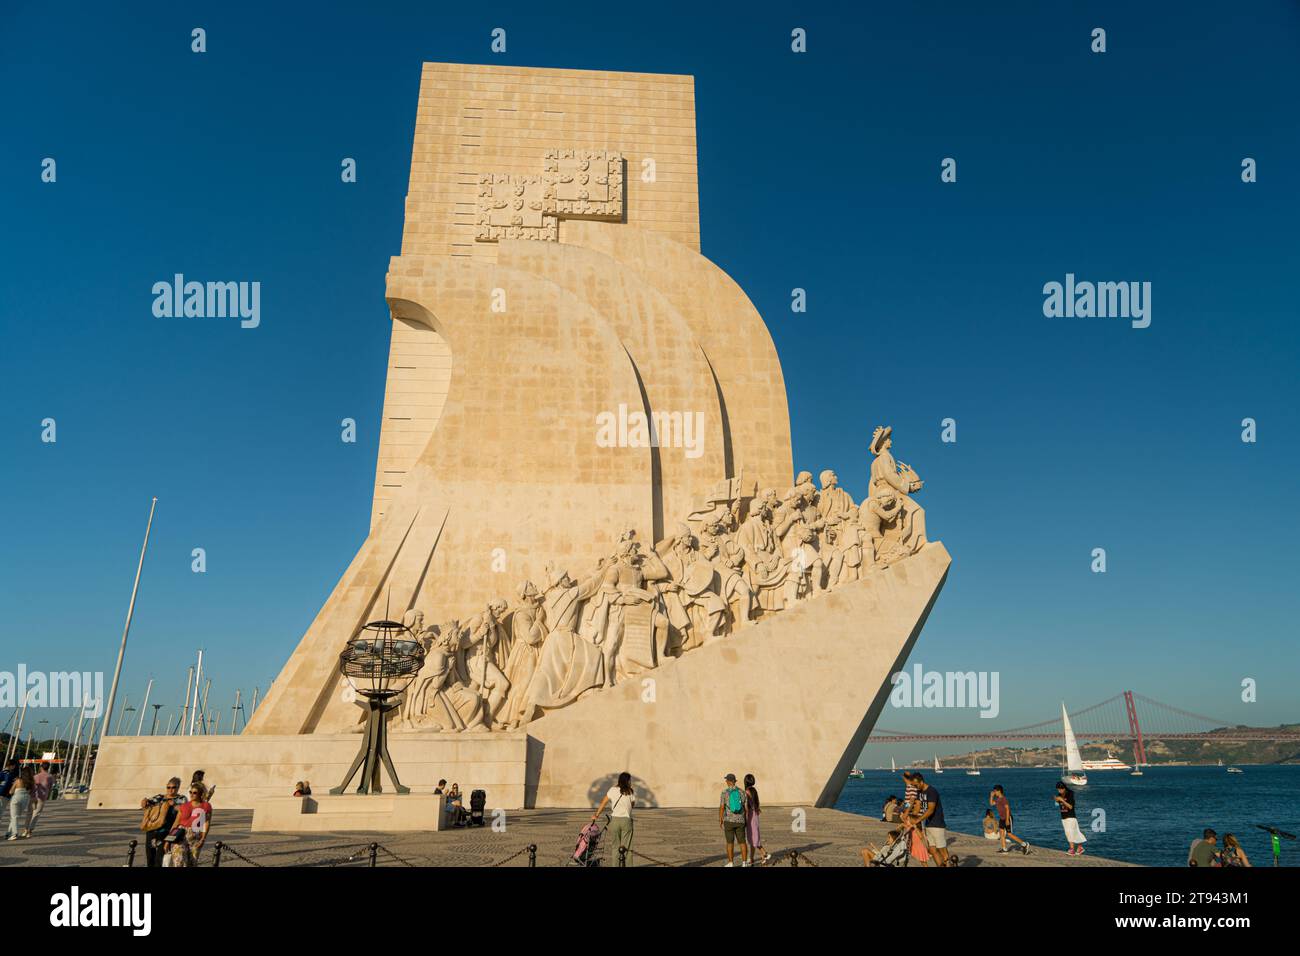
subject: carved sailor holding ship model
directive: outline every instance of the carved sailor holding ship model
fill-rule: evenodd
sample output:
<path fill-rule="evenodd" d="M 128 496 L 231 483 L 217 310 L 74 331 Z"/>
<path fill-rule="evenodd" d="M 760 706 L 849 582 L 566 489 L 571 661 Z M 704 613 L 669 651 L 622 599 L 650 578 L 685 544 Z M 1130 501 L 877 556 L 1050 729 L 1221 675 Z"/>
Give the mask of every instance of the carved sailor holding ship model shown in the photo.
<path fill-rule="evenodd" d="M 916 472 L 904 463 L 897 463 L 891 453 L 892 441 L 892 427 L 879 425 L 874 432 L 869 448 L 875 458 L 871 464 L 869 498 L 879 499 L 889 512 L 893 507 L 887 504 L 896 495 L 901 514 L 900 540 L 910 554 L 918 551 L 926 544 L 925 512 L 910 496 L 924 487 Z"/>

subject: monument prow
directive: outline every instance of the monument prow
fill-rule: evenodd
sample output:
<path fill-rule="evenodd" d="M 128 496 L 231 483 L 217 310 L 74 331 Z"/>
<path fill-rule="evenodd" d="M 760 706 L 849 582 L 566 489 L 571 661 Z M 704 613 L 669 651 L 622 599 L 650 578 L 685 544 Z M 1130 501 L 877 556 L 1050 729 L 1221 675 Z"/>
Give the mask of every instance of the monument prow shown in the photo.
<path fill-rule="evenodd" d="M 891 690 L 890 675 L 903 665 L 946 579 L 951 559 L 941 542 L 933 542 L 907 560 L 785 611 L 739 633 L 708 644 L 647 674 L 530 723 L 526 799 L 530 808 L 594 806 L 623 769 L 631 772 L 640 803 L 667 807 L 716 806 L 724 773 L 756 774 L 766 804 L 833 807 Z"/>

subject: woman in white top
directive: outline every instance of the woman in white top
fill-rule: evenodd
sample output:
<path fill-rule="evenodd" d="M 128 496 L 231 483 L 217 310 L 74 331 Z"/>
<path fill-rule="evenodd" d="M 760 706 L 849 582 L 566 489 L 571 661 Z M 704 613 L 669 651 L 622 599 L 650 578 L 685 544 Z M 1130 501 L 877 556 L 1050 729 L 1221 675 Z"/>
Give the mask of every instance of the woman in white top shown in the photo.
<path fill-rule="evenodd" d="M 605 794 L 592 817 L 594 823 L 606 808 L 610 808 L 610 821 L 608 828 L 611 838 L 616 841 L 618 847 L 627 851 L 624 855 L 626 865 L 630 866 L 632 862 L 630 849 L 633 837 L 632 809 L 635 803 L 635 797 L 631 782 L 631 774 L 625 771 L 620 774 L 616 785 Z"/>

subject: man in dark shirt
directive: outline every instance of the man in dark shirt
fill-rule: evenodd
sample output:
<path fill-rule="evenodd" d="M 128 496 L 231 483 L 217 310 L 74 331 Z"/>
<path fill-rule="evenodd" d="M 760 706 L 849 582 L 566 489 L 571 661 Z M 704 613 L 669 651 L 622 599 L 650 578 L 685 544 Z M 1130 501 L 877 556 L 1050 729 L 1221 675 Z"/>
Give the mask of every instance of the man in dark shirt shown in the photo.
<path fill-rule="evenodd" d="M 1002 785 L 995 785 L 989 797 L 990 804 L 996 808 L 998 819 L 998 829 L 1001 842 L 999 853 L 1008 853 L 1007 840 L 1009 839 L 1019 844 L 1022 854 L 1028 855 L 1030 851 L 1028 843 L 1017 836 L 1013 832 L 1013 819 L 1009 803 Z"/>
<path fill-rule="evenodd" d="M 933 849 L 937 865 L 942 867 L 949 865 L 946 834 L 946 823 L 939 791 L 927 783 L 922 774 L 914 774 L 913 779 L 917 786 L 920 805 L 919 822 L 923 828 L 924 836 Z"/>
<path fill-rule="evenodd" d="M 1056 788 L 1057 792 L 1054 799 L 1060 810 L 1063 828 L 1069 845 L 1068 856 L 1083 856 L 1086 839 L 1079 826 L 1076 814 L 1075 803 L 1075 793 L 1062 781 L 1058 781 Z"/>
<path fill-rule="evenodd" d="M 4 762 L 4 769 L 0 773 L 0 819 L 7 823 L 9 819 L 10 790 L 18 776 L 18 759 L 11 758 Z"/>

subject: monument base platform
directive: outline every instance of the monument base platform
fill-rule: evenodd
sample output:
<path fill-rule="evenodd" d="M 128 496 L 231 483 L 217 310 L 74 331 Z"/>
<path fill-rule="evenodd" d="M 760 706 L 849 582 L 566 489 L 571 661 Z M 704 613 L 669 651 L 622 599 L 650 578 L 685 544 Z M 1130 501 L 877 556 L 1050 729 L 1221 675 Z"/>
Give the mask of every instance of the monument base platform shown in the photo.
<path fill-rule="evenodd" d="M 315 794 L 325 794 L 343 779 L 361 744 L 361 734 L 239 735 L 105 738 L 95 769 L 87 806 L 91 809 L 139 809 L 141 799 L 162 792 L 168 778 L 176 776 L 187 784 L 194 770 L 204 769 L 206 782 L 216 787 L 214 809 L 252 809 L 264 798 L 289 798 L 299 780 L 309 782 Z M 492 808 L 517 809 L 523 807 L 527 742 L 525 733 L 475 733 L 453 734 L 418 732 L 390 735 L 389 748 L 403 784 L 415 794 L 431 795 L 439 779 L 458 784 L 467 798 L 471 789 L 485 789 Z M 390 785 L 386 774 L 382 780 L 386 791 Z"/>
<path fill-rule="evenodd" d="M 328 795 L 305 797 L 268 797 L 255 801 L 251 830 L 282 832 L 324 832 L 347 831 L 384 832 L 433 831 L 444 829 L 444 797 L 440 795 L 383 793 L 366 795 L 358 794 Z"/>

